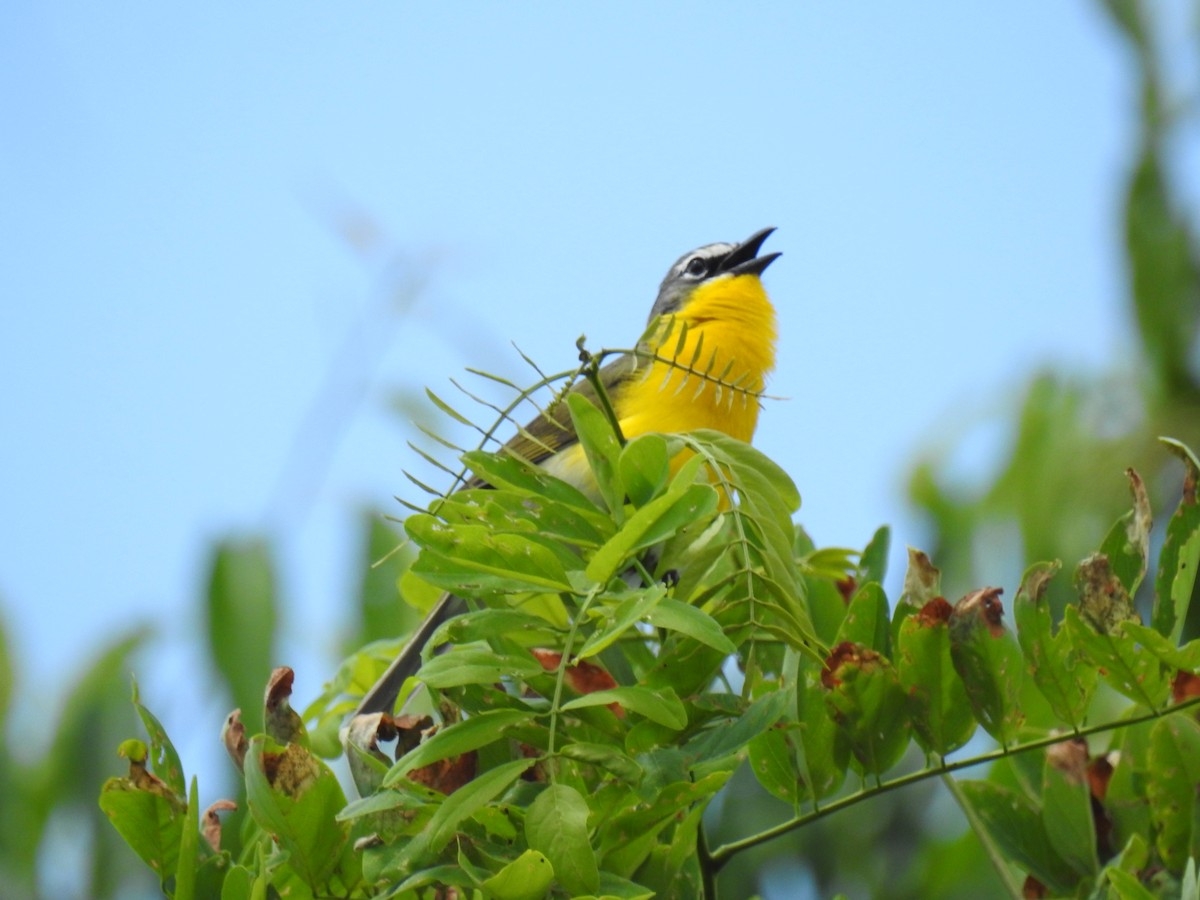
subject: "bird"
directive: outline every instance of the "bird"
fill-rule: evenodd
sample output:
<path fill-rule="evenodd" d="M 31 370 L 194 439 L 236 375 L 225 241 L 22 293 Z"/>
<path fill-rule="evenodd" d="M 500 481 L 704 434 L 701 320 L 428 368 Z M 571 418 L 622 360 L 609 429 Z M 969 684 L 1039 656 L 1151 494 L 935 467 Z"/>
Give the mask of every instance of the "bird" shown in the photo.
<path fill-rule="evenodd" d="M 634 352 L 623 353 L 601 367 L 598 374 L 624 439 L 651 432 L 678 433 L 702 429 L 716 430 L 749 443 L 757 426 L 761 395 L 775 364 L 778 329 L 775 309 L 761 281 L 762 274 L 781 253 L 757 254 L 774 229 L 768 226 L 739 243 L 710 243 L 684 254 L 673 263 L 660 285 L 643 336 Z M 525 426 L 500 450 L 523 458 L 594 496 L 595 483 L 582 446 L 573 429 L 566 402 L 558 402 Z M 449 592 L 442 597 L 359 704 L 354 715 L 390 712 L 405 680 L 419 670 L 423 648 L 441 624 L 466 609 L 463 601 Z M 596 401 L 598 392 L 591 382 L 583 379 L 570 389 Z"/>

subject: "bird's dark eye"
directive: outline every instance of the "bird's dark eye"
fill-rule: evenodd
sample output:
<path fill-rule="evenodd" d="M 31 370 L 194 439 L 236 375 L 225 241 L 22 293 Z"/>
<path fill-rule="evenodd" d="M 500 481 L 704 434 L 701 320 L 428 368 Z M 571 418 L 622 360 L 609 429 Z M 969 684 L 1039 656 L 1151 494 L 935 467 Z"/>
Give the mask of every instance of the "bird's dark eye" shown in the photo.
<path fill-rule="evenodd" d="M 684 271 L 686 275 L 696 278 L 702 277 L 707 273 L 708 267 L 707 263 L 702 257 L 693 257 L 687 263 Z"/>

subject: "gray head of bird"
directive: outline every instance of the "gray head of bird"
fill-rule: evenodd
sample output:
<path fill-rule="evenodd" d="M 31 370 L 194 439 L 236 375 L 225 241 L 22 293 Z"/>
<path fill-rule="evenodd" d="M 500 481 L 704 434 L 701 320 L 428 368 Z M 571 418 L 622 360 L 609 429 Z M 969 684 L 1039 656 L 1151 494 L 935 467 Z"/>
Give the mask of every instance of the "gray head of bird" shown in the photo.
<path fill-rule="evenodd" d="M 751 275 L 759 276 L 781 254 L 776 252 L 757 257 L 759 249 L 775 228 L 769 227 L 758 231 L 739 244 L 721 243 L 708 244 L 682 255 L 672 266 L 663 280 L 649 317 L 650 321 L 661 316 L 668 316 L 682 308 L 685 300 L 698 286 L 714 279 Z"/>

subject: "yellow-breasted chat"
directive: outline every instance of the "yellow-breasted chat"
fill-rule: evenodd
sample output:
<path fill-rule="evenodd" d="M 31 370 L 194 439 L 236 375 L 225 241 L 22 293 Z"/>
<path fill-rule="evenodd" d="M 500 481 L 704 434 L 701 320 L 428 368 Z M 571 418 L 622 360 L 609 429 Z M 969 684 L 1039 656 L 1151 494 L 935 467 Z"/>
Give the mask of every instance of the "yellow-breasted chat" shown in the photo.
<path fill-rule="evenodd" d="M 762 390 L 775 362 L 777 330 L 775 311 L 762 283 L 761 275 L 780 253 L 757 255 L 773 228 L 765 228 L 738 244 L 712 243 L 684 254 L 672 265 L 661 284 L 649 317 L 650 326 L 635 352 L 620 355 L 600 368 L 598 379 L 608 397 L 621 434 L 628 439 L 649 432 L 677 433 L 710 428 L 749 442 L 756 428 Z M 503 448 L 592 494 L 595 482 L 563 401 L 530 422 Z M 389 667 L 359 704 L 356 714 L 390 711 L 405 680 L 420 668 L 422 650 L 439 625 L 463 610 L 463 602 L 449 593 L 442 597 Z M 596 400 L 596 388 L 586 379 L 571 389 Z"/>

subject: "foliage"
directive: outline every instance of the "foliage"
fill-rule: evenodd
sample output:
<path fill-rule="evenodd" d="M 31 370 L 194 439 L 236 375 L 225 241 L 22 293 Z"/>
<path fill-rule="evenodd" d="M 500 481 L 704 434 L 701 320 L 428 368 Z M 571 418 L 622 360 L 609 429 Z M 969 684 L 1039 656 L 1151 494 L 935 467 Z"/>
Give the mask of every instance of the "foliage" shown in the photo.
<path fill-rule="evenodd" d="M 234 720 L 228 744 L 249 758 L 233 819 L 220 803 L 203 812 L 162 731 L 134 699 L 151 742 L 123 744 L 130 774 L 109 784 L 101 803 L 119 828 L 93 832 L 92 894 L 112 895 L 125 855 L 109 850 L 119 830 L 174 895 L 372 894 L 378 872 L 412 871 L 409 884 L 456 882 L 483 896 L 540 896 L 550 890 L 677 882 L 683 895 L 719 874 L 724 894 L 749 893 L 780 856 L 802 858 L 819 887 L 848 885 L 891 896 L 963 896 L 1021 890 L 1019 872 L 1033 873 L 1050 891 L 1111 897 L 1196 896 L 1196 727 L 1183 670 L 1195 669 L 1193 581 L 1199 517 L 1190 489 L 1152 437 L 1165 432 L 1197 444 L 1195 338 L 1200 302 L 1197 243 L 1171 172 L 1182 108 L 1166 86 L 1148 3 L 1104 0 L 1129 45 L 1140 78 L 1141 132 L 1125 189 L 1123 229 L 1139 361 L 1096 377 L 1047 368 L 1024 385 L 1006 456 L 983 488 L 950 481 L 941 449 L 917 464 L 911 493 L 935 529 L 929 543 L 960 603 L 941 605 L 941 575 L 922 554 L 912 554 L 903 592 L 889 605 L 882 589 L 885 531 L 859 556 L 815 549 L 787 513 L 793 553 L 781 554 L 776 529 L 737 533 L 720 489 L 710 516 L 709 571 L 664 568 L 688 549 L 681 525 L 650 569 L 671 577 L 647 590 L 613 583 L 592 596 L 578 577 L 614 572 L 660 529 L 671 532 L 670 509 L 703 499 L 705 484 L 657 478 L 662 447 L 618 448 L 605 495 L 632 503 L 573 505 L 541 485 L 516 481 L 482 499 L 485 512 L 433 505 L 421 569 L 446 578 L 463 545 L 436 544 L 442 528 L 501 564 L 476 572 L 478 611 L 447 626 L 439 640 L 459 644 L 425 669 L 442 685 L 426 702 L 430 720 L 400 719 L 394 746 L 380 747 L 387 722 L 356 731 L 352 759 L 368 798 L 348 804 L 322 758 L 338 753 L 337 727 L 397 644 L 389 639 L 353 655 L 305 712 L 308 750 L 276 688 L 259 736 L 244 741 Z M 78 764 L 104 765 L 79 747 L 114 746 L 131 719 L 110 700 L 137 636 L 116 643 L 80 681 L 47 753 L 34 764 L 28 747 L 0 745 L 0 866 L 7 892 L 33 895 L 33 864 L 53 810 L 74 810 L 101 778 Z M 209 598 L 210 652 L 241 707 L 264 676 L 276 603 L 268 551 L 251 541 L 214 552 Z M 363 639 L 393 638 L 412 619 L 394 589 L 410 561 L 389 528 L 374 521 L 362 590 Z M 1070 579 L 1052 562 L 1028 568 L 1009 611 L 1016 639 L 999 622 L 996 592 L 975 589 L 1013 547 L 991 539 L 1011 526 L 1020 539 L 1016 559 L 1079 559 L 1128 501 L 1118 470 L 1131 464 L 1147 475 L 1132 507 Z M 754 453 L 741 449 L 741 498 L 763 489 L 787 507 L 791 483 Z M 1155 578 L 1145 577 L 1147 498 L 1181 506 L 1169 523 Z M 954 834 L 925 808 L 935 790 L 956 800 L 974 830 Z M 568 587 L 514 606 L 531 577 L 567 579 Z M 569 515 L 544 533 L 521 512 L 530 501 Z M 411 573 L 403 577 L 407 598 L 422 607 L 438 593 Z M 6 713 L 14 669 L 0 652 L 0 713 Z M 254 629 L 261 637 L 247 667 L 231 652 Z M 527 548 L 550 565 L 549 574 L 524 564 L 513 548 Z M 617 686 L 591 683 L 583 660 L 612 676 Z M 983 781 L 949 777 L 984 760 Z M 791 571 L 801 589 L 789 594 L 772 580 Z M 472 525 L 497 528 L 494 547 Z M 450 667 L 478 681 L 455 684 Z M 720 663 L 735 650 L 743 669 Z M 827 667 L 812 655 L 832 646 Z"/>
<path fill-rule="evenodd" d="M 1197 152 L 1195 71 L 1164 53 L 1164 46 L 1195 53 L 1195 43 L 1182 45 L 1169 27 L 1167 6 L 1128 0 L 1105 0 L 1101 4 L 1125 42 L 1136 79 L 1130 94 L 1138 101 L 1137 133 L 1119 201 L 1126 281 L 1130 347 L 1116 347 L 1119 361 L 1108 372 L 1073 372 L 1057 361 L 1006 392 L 1015 399 L 1001 416 L 978 422 L 926 449 L 911 471 L 909 493 L 933 530 L 928 543 L 952 584 L 963 588 L 993 574 L 1000 565 L 1022 559 L 1074 559 L 1086 552 L 1097 528 L 1117 514 L 1126 501 L 1124 490 L 1110 472 L 1131 465 L 1143 474 L 1151 496 L 1161 505 L 1177 502 L 1178 466 L 1160 453 L 1154 436 L 1168 433 L 1196 447 L 1199 442 L 1200 369 L 1197 342 L 1200 323 L 1200 241 L 1195 230 L 1195 194 L 1189 200 L 1185 186 L 1194 174 Z M 994 469 L 974 483 L 953 477 L 947 464 L 974 432 L 1002 435 Z M 1066 586 L 1050 587 L 1056 609 L 1068 600 Z M 1183 72 L 1193 81 L 1173 86 L 1170 75 Z M 998 535 L 1012 552 L 998 548 Z M 1148 586 L 1138 601 L 1149 602 Z"/>
<path fill-rule="evenodd" d="M 106 642 L 86 664 L 70 690 L 61 712 L 55 716 L 43 713 L 37 723 L 50 735 L 44 746 L 32 739 L 9 740 L 7 728 L 0 728 L 0 844 L 0 878 L 6 897 L 20 898 L 37 896 L 39 854 L 65 818 L 77 824 L 76 836 L 95 848 L 86 878 L 95 894 L 108 896 L 137 873 L 134 859 L 123 850 L 119 836 L 92 812 L 95 808 L 95 788 L 112 770 L 108 756 L 90 751 L 95 746 L 113 747 L 136 725 L 128 705 L 126 684 L 130 657 L 146 643 L 149 635 L 145 629 L 132 629 Z M 6 725 L 13 719 L 12 697 L 25 686 L 18 684 L 15 654 L 9 653 L 8 640 L 0 621 L 0 724 Z"/>
<path fill-rule="evenodd" d="M 1058 564 L 1033 565 L 1016 593 L 1014 635 L 1005 624 L 998 588 L 975 589 L 951 606 L 940 594 L 939 573 L 923 554 L 912 552 L 902 596 L 890 606 L 882 589 L 885 530 L 861 553 L 815 548 L 791 520 L 800 499 L 786 473 L 750 447 L 716 433 L 642 437 L 624 444 L 597 407 L 572 399 L 570 411 L 601 487 L 592 497 L 512 456 L 471 451 L 465 462 L 491 485 L 437 498 L 404 524 L 419 551 L 403 582 L 452 587 L 474 607 L 435 633 L 401 714 L 354 718 L 346 734 L 347 760 L 362 799 L 349 801 L 288 703 L 290 671 L 278 670 L 268 687 L 263 733 L 248 738 L 234 718 L 225 743 L 244 771 L 249 817 L 238 854 L 223 850 L 213 812 L 200 815 L 171 746 L 149 712 L 137 705 L 151 740 L 126 744 L 130 773 L 107 783 L 100 804 L 171 895 L 430 896 L 446 886 L 483 897 L 714 897 L 720 869 L 740 854 L 900 787 L 942 777 L 1009 888 L 1105 897 L 1172 896 L 1193 870 L 1200 830 L 1195 812 L 1200 733 L 1195 717 L 1200 641 L 1178 643 L 1200 545 L 1195 489 L 1200 468 L 1184 446 L 1170 444 L 1188 466 L 1182 505 L 1169 526 L 1151 625 L 1141 625 L 1130 600 L 1148 572 L 1150 515 L 1140 480 L 1131 472 L 1134 506 L 1074 573 L 1076 599 L 1057 622 L 1045 600 Z M 792 812 L 770 825 L 714 847 L 704 811 L 742 767 Z M 322 723 L 346 709 L 333 688 L 303 718 Z M 384 661 L 372 648 L 348 659 L 343 671 L 361 673 Z M 986 780 L 954 780 L 952 772 L 996 762 Z"/>

